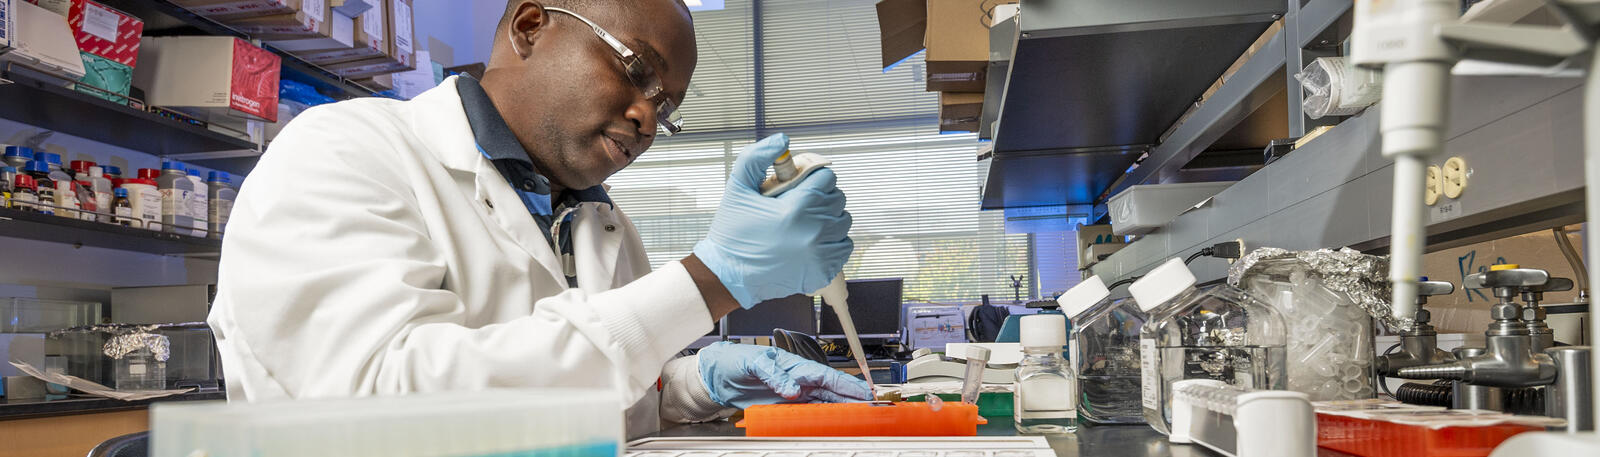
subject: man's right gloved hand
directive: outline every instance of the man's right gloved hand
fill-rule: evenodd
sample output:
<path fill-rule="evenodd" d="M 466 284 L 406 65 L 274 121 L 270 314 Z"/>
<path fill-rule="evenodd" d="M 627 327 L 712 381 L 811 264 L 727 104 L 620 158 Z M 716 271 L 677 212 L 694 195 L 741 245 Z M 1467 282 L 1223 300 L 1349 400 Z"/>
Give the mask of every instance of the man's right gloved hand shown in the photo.
<path fill-rule="evenodd" d="M 744 148 L 734 164 L 723 199 L 711 223 L 708 236 L 694 247 L 693 254 L 710 269 L 742 307 L 747 309 L 765 300 L 815 292 L 828 284 L 842 269 L 853 250 L 853 243 L 848 236 L 852 220 L 845 208 L 845 196 L 836 186 L 836 177 L 830 169 L 819 170 L 806 177 L 795 187 L 775 197 L 762 196 L 759 187 L 772 163 L 788 149 L 788 137 L 780 133 Z"/>

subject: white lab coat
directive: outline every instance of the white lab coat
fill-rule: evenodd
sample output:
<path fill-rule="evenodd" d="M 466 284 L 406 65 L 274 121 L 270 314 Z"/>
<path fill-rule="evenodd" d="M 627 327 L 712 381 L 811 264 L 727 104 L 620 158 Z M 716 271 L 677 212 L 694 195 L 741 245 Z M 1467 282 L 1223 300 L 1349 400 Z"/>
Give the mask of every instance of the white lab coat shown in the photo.
<path fill-rule="evenodd" d="M 627 216 L 603 203 L 583 203 L 577 211 L 572 232 L 579 287 L 568 289 L 560 262 L 516 192 L 477 149 L 453 79 L 409 102 L 367 98 L 311 108 L 284 128 L 240 190 L 223 244 L 217 295 L 209 320 L 218 343 L 231 401 L 360 396 L 505 387 L 579 387 L 615 389 L 624 406 L 640 402 L 630 420 L 631 434 L 654 430 L 658 381 L 669 358 L 713 328 L 708 309 L 685 268 L 675 261 L 652 273 L 640 238 Z M 684 390 L 667 396 L 702 403 L 708 401 L 697 371 L 691 358 L 676 360 L 661 384 Z"/>

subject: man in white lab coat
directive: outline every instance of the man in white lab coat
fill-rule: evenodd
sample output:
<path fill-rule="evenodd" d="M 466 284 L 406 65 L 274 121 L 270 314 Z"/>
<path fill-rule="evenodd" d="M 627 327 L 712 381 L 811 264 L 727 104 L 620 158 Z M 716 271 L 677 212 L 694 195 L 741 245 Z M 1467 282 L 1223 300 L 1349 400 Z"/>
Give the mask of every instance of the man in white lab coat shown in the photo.
<path fill-rule="evenodd" d="M 217 295 L 209 321 L 219 344 L 230 400 L 244 401 L 378 395 L 493 388 L 582 387 L 614 388 L 630 409 L 630 433 L 650 432 L 660 418 L 680 422 L 718 419 L 748 405 L 790 401 L 844 401 L 870 398 L 865 382 L 773 348 L 718 343 L 692 357 L 672 358 L 727 312 L 765 300 L 819 289 L 840 271 L 851 250 L 848 213 L 831 171 L 822 170 L 776 198 L 760 196 L 757 188 L 767 168 L 788 146 L 781 134 L 743 150 L 707 236 L 689 256 L 651 273 L 640 235 L 606 195 L 602 182 L 644 153 L 658 132 L 680 129 L 677 113 L 697 61 L 692 22 L 680 0 L 512 0 L 499 29 L 483 81 L 456 76 L 409 102 L 366 98 L 312 108 L 284 128 L 244 184 L 226 229 Z"/>

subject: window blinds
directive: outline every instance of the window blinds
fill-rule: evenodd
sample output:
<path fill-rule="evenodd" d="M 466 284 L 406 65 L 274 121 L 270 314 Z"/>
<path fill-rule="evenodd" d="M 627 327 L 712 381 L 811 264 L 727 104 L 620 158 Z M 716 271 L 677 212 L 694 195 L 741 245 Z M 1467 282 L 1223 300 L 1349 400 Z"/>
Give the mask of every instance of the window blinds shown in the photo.
<path fill-rule="evenodd" d="M 905 302 L 969 303 L 988 293 L 1001 303 L 1012 298 L 1010 275 L 1030 276 L 1028 235 L 1006 235 L 1002 211 L 979 212 L 980 164 L 975 161 L 976 138 L 972 135 L 939 135 L 937 125 L 937 94 L 924 92 L 920 55 L 885 73 L 879 66 L 875 0 L 763 0 L 757 27 L 753 0 L 729 0 L 725 10 L 694 13 L 700 52 L 693 88 L 684 105 L 686 134 L 661 138 L 636 163 L 609 179 L 612 197 L 639 227 L 652 262 L 657 265 L 684 257 L 703 238 L 722 195 L 726 174 L 739 150 L 755 140 L 755 110 L 762 109 L 765 132 L 790 134 L 792 151 L 821 153 L 831 159 L 855 221 L 851 234 L 857 248 L 844 273 L 853 279 L 905 277 Z M 756 48 L 763 49 L 760 69 L 752 64 Z M 1027 278 L 1023 295 L 1034 289 L 1033 278 Z"/>

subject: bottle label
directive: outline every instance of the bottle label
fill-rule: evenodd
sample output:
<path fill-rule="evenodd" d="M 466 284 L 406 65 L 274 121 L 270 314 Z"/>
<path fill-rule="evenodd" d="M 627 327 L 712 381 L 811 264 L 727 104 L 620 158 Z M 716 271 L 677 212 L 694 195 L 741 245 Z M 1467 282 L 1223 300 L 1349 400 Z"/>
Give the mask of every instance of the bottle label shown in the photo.
<path fill-rule="evenodd" d="M 189 217 L 190 213 L 189 204 L 191 192 L 186 190 L 171 188 L 160 189 L 162 205 L 161 203 L 161 213 L 164 216 L 177 217 Z"/>
<path fill-rule="evenodd" d="M 207 199 L 204 194 L 197 192 L 191 192 L 188 201 L 188 208 L 189 216 L 195 219 L 194 227 L 205 229 L 208 216 Z"/>
<path fill-rule="evenodd" d="M 163 199 L 161 194 L 153 189 L 146 188 L 141 190 L 133 190 L 134 195 L 130 196 L 130 202 L 134 207 L 134 211 L 143 222 L 144 228 L 152 230 L 160 230 L 163 205 Z"/>
<path fill-rule="evenodd" d="M 11 202 L 14 208 L 31 211 L 36 210 L 34 205 L 37 201 L 37 198 L 33 193 L 26 191 L 22 191 L 13 195 Z"/>
<path fill-rule="evenodd" d="M 209 220 L 220 227 L 228 222 L 234 202 L 233 200 L 223 199 L 219 198 L 210 200 L 209 204 L 210 208 L 210 215 Z"/>
<path fill-rule="evenodd" d="M 1140 344 L 1142 400 L 1143 407 L 1147 409 L 1160 410 L 1160 394 L 1159 375 L 1157 363 L 1156 339 L 1141 339 Z"/>
<path fill-rule="evenodd" d="M 119 206 L 115 208 L 116 223 L 126 226 L 133 227 L 137 227 L 142 225 L 138 223 L 138 219 L 134 217 L 133 208 L 130 206 Z"/>

